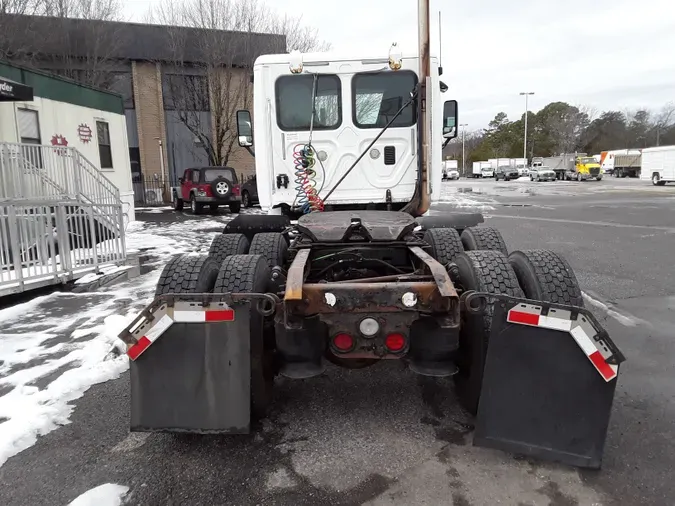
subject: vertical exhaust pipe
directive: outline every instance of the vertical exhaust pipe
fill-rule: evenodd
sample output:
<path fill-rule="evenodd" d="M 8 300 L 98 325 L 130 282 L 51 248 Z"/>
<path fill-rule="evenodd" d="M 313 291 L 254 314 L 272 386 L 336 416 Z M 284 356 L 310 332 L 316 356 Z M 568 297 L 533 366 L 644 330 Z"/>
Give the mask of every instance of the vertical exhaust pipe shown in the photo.
<path fill-rule="evenodd" d="M 418 143 L 419 149 L 417 185 L 412 200 L 402 210 L 416 216 L 421 216 L 430 208 L 429 184 L 430 178 L 430 131 L 428 127 L 427 92 L 430 87 L 431 61 L 430 56 L 430 0 L 418 0 L 418 37 L 419 71 L 418 114 Z"/>

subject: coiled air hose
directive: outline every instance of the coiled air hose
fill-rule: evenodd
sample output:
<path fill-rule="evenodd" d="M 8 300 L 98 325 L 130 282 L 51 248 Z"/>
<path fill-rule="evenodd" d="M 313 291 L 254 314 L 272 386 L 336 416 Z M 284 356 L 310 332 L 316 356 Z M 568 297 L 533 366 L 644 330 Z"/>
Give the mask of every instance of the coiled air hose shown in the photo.
<path fill-rule="evenodd" d="M 316 172 L 314 168 L 316 163 L 316 154 L 314 148 L 309 144 L 299 144 L 294 147 L 293 156 L 295 169 L 294 174 L 295 178 L 296 204 L 300 206 L 304 214 L 323 211 L 324 204 L 318 193 L 316 186 Z"/>

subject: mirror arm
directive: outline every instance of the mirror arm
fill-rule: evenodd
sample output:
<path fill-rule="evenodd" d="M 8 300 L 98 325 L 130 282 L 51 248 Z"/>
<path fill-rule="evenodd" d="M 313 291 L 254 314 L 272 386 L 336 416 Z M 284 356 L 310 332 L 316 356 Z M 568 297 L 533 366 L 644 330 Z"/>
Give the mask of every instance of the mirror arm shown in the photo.
<path fill-rule="evenodd" d="M 445 138 L 444 141 L 442 148 L 444 149 L 447 146 L 451 139 L 449 138 Z"/>
<path fill-rule="evenodd" d="M 250 146 L 244 146 L 244 147 L 248 152 L 251 156 L 255 158 L 255 153 Z"/>

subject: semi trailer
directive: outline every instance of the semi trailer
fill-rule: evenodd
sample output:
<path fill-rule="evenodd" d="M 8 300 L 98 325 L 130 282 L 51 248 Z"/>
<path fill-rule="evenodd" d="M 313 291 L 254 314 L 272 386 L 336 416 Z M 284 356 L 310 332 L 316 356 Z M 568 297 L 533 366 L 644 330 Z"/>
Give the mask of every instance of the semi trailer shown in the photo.
<path fill-rule="evenodd" d="M 238 215 L 215 237 L 207 254 L 186 253 L 173 258 L 161 272 L 155 298 L 121 334 L 130 360 L 131 431 L 238 434 L 256 430 L 253 421 L 267 416 L 276 376 L 307 380 L 324 374 L 329 366 L 360 369 L 388 360 L 403 361 L 412 373 L 433 378 L 452 377 L 457 400 L 476 417 L 473 444 L 589 468 L 599 468 L 620 366 L 625 358 L 584 303 L 572 266 L 559 254 L 545 249 L 509 249 L 498 229 L 484 226 L 481 214 L 451 212 L 427 213 L 440 196 L 442 140 L 457 137 L 458 107 L 456 100 L 441 101 L 438 62 L 429 55 L 429 0 L 418 0 L 420 41 L 419 54 L 402 55 L 394 48 L 386 55 L 279 54 L 259 56 L 254 65 L 254 121 L 247 110 L 237 112 L 238 141 L 254 154 L 261 205 L 267 215 Z M 323 402 L 320 396 L 306 402 Z"/>

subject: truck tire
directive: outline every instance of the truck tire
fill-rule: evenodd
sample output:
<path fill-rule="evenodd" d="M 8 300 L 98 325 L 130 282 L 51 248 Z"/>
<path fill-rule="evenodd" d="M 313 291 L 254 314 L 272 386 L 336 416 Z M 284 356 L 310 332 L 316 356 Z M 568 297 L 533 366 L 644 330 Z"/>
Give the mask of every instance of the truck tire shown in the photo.
<path fill-rule="evenodd" d="M 267 261 L 270 268 L 277 266 L 283 266 L 286 260 L 288 245 L 282 233 L 270 232 L 259 233 L 254 236 L 249 249 L 249 254 L 254 255 L 262 255 Z"/>
<path fill-rule="evenodd" d="M 208 255 L 214 259 L 219 267 L 228 256 L 239 254 L 247 254 L 250 244 L 247 238 L 242 234 L 218 234 L 213 240 L 210 247 Z"/>
<path fill-rule="evenodd" d="M 492 318 L 494 314 L 494 304 L 489 300 L 483 315 L 467 314 L 463 319 L 460 333 L 457 360 L 458 372 L 454 377 L 458 397 L 466 409 L 472 414 L 476 415 L 482 386 L 483 374 L 491 330 Z M 517 297 L 524 297 L 515 273 L 509 264 L 507 257 L 498 251 L 470 251 L 459 255 L 455 260 L 459 270 L 459 278 L 464 290 L 472 290 L 491 293 L 500 293 Z"/>
<path fill-rule="evenodd" d="M 275 373 L 274 368 L 274 359 L 273 338 L 269 340 L 265 338 L 265 330 L 264 319 L 255 308 L 255 302 L 251 302 L 249 307 L 250 315 L 250 372 L 251 414 L 253 419 L 264 418 L 271 403 L 273 386 Z M 270 269 L 262 255 L 233 255 L 226 258 L 220 268 L 214 289 L 214 293 L 265 293 L 270 277 Z"/>
<path fill-rule="evenodd" d="M 508 260 L 515 273 L 526 298 L 531 299 L 580 307 L 584 307 L 581 290 L 573 270 L 565 259 L 553 251 L 545 250 L 526 250 L 513 252 L 509 255 Z"/>
<path fill-rule="evenodd" d="M 454 261 L 455 257 L 464 251 L 460 236 L 456 229 L 452 228 L 434 228 L 426 231 L 424 235 L 423 240 L 431 246 L 430 255 L 444 266 Z"/>
<path fill-rule="evenodd" d="M 172 259 L 164 268 L 157 284 L 155 295 L 160 295 L 172 293 L 208 293 L 212 291 L 215 282 L 218 275 L 218 270 L 219 266 L 213 258 L 206 255 L 182 255 Z"/>
<path fill-rule="evenodd" d="M 508 250 L 504 240 L 497 229 L 490 227 L 471 227 L 463 230 L 461 237 L 462 243 L 465 251 L 487 250 L 498 251 L 502 252 L 504 255 L 508 255 Z"/>
<path fill-rule="evenodd" d="M 578 182 L 582 182 L 583 181 L 581 173 L 578 173 L 576 178 Z"/>

